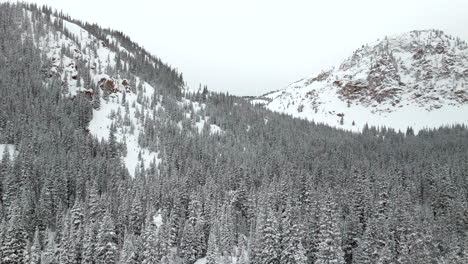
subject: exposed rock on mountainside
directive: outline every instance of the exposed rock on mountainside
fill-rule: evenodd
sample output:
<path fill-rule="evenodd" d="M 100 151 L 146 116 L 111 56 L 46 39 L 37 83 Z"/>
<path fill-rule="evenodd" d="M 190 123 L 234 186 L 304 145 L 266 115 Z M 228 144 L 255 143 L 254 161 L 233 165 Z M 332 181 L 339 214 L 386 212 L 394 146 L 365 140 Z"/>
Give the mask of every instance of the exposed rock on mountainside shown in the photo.
<path fill-rule="evenodd" d="M 149 123 L 156 122 L 174 122 L 177 128 L 182 129 L 182 122 L 172 117 L 167 121 L 161 117 L 166 110 L 162 101 L 168 102 L 172 95 L 181 101 L 174 102 L 185 114 L 185 119 L 195 118 L 199 121 L 191 123 L 189 128 L 201 134 L 206 123 L 208 133 L 222 133 L 221 128 L 207 121 L 209 117 L 201 116 L 204 105 L 182 97 L 182 91 L 187 90 L 182 79 L 182 75 L 131 41 L 122 33 L 87 24 L 53 12 L 46 8 L 38 10 L 33 5 L 31 9 L 18 9 L 18 16 L 25 17 L 26 21 L 20 24 L 23 38 L 30 39 L 35 47 L 39 50 L 44 61 L 41 70 L 46 85 L 60 84 L 62 98 L 73 98 L 79 95 L 92 102 L 93 108 L 92 118 L 87 126 L 86 130 L 99 140 L 110 140 L 111 133 L 117 144 L 121 144 L 122 160 L 131 175 L 157 164 L 161 161 L 157 133 L 152 131 L 150 144 L 147 139 Z"/>
<path fill-rule="evenodd" d="M 468 123 L 468 47 L 466 42 L 437 30 L 410 31 L 409 33 L 384 38 L 369 45 L 365 45 L 358 49 L 339 65 L 314 77 L 300 80 L 281 90 L 264 95 L 252 102 L 265 104 L 268 109 L 315 121 L 356 131 L 361 130 L 365 124 L 379 126 L 386 126 L 403 130 L 410 126 L 417 130 L 426 127 L 435 127 L 457 123 Z M 262 97 L 272 100 L 267 102 Z"/>

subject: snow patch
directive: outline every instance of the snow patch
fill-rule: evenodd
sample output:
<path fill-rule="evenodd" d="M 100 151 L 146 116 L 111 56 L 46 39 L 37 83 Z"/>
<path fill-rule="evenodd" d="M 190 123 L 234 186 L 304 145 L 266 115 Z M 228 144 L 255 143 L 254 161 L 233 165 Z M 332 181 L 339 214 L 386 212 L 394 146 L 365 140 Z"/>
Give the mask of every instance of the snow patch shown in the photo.
<path fill-rule="evenodd" d="M 206 120 L 201 119 L 201 120 L 195 123 L 195 127 L 196 127 L 199 134 L 203 134 L 203 130 L 208 121 L 208 117 L 206 117 Z M 214 134 L 222 134 L 225 132 L 217 125 L 213 124 L 209 124 L 209 133 L 213 135 Z"/>
<path fill-rule="evenodd" d="M 205 257 L 206 258 L 202 258 L 196 261 L 194 264 L 206 264 L 207 262 L 207 258 Z"/>
<path fill-rule="evenodd" d="M 154 217 L 153 215 L 153 220 L 154 224 L 158 227 L 157 228 L 161 227 L 163 223 L 161 210 L 159 210 L 157 214 Z"/>
<path fill-rule="evenodd" d="M 1 160 L 5 152 L 8 152 L 9 156 L 11 161 L 13 161 L 16 156 L 18 155 L 18 151 L 16 151 L 16 146 L 12 144 L 0 144 L 0 160 Z"/>
<path fill-rule="evenodd" d="M 126 155 L 123 160 L 132 176 L 134 176 L 136 168 L 142 165 L 146 168 L 150 166 L 152 162 L 159 164 L 158 152 L 151 151 L 138 145 L 138 138 L 143 129 L 143 125 L 137 113 L 137 109 L 144 109 L 137 101 L 137 95 L 133 93 L 125 93 L 126 101 L 129 105 L 127 114 L 125 106 L 121 103 L 123 99 L 123 93 L 119 93 L 121 92 L 110 95 L 107 101 L 100 97 L 101 105 L 98 110 L 93 110 L 93 118 L 90 123 L 89 126 L 90 133 L 100 139 L 108 140 L 112 124 L 115 123 L 119 113 L 124 119 L 126 115 L 129 119 L 130 123 L 126 125 L 119 125 L 115 135 L 117 140 L 122 143 L 125 142 L 127 149 Z M 149 110 L 145 109 L 145 116 L 151 116 L 151 112 Z M 148 85 L 148 90 L 154 91 L 154 89 Z M 136 107 L 131 107 L 134 103 Z"/>

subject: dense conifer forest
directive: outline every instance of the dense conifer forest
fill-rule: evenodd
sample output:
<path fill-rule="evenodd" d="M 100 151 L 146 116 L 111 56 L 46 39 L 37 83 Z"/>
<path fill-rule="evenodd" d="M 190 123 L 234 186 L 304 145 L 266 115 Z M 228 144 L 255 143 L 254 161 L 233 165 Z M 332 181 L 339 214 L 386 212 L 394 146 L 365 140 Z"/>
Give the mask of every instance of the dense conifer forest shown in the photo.
<path fill-rule="evenodd" d="M 147 52 L 121 33 L 71 19 L 66 15 L 33 5 L 0 3 L 0 144 L 15 145 L 15 151 L 4 151 L 0 164 L 0 263 L 88 263 L 176 263 L 191 264 L 204 257 L 208 263 L 263 263 L 268 264 L 349 263 L 468 263 L 467 240 L 468 130 L 464 125 L 414 132 L 410 128 L 403 132 L 385 128 L 365 127 L 362 133 L 353 133 L 271 112 L 235 96 L 202 90 L 191 92 L 185 88 L 182 74 Z M 152 98 L 144 97 L 142 85 L 135 87 L 138 103 L 152 110 L 151 116 L 142 111 L 139 115 L 143 130 L 139 133 L 138 144 L 142 147 L 157 150 L 159 162 L 137 168 L 134 174 L 122 162 L 127 146 L 115 136 L 127 123 L 126 113 L 116 113 L 107 140 L 102 140 L 90 134 L 88 125 L 108 95 L 90 76 L 96 71 L 85 60 L 76 65 L 80 83 L 94 92 L 92 99 L 82 92 L 68 97 L 63 76 L 50 73 L 51 62 L 37 44 L 42 36 L 48 32 L 75 38 L 63 25 L 64 20 L 74 22 L 104 42 L 109 34 L 120 43 L 106 42 L 107 47 L 117 54 L 119 63 L 101 71 L 131 79 L 137 76 L 156 88 Z M 193 125 L 202 119 L 206 121 L 200 132 Z M 220 133 L 210 133 L 211 124 L 221 129 Z M 62 54 L 71 56 L 71 51 L 63 45 Z M 199 105 L 205 105 L 198 112 L 193 110 Z"/>

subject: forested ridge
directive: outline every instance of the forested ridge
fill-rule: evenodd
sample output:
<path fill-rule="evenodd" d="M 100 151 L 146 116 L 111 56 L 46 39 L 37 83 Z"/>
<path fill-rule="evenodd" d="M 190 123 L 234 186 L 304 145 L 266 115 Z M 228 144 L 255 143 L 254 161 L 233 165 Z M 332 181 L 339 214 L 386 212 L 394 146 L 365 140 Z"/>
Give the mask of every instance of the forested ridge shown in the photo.
<path fill-rule="evenodd" d="M 0 163 L 0 263 L 177 263 L 190 264 L 206 257 L 207 263 L 296 263 L 468 263 L 467 228 L 468 130 L 464 125 L 419 131 L 416 136 L 411 128 L 403 132 L 385 128 L 365 127 L 362 133 L 351 133 L 268 111 L 235 96 L 201 89 L 192 93 L 185 89 L 182 74 L 148 53 L 121 33 L 77 21 L 50 9 L 24 4 L 0 4 L 0 144 L 16 145 L 16 153 L 5 151 Z M 59 65 L 56 71 L 51 71 L 51 61 L 37 43 L 46 32 L 74 39 L 64 26 L 62 21 L 73 21 L 102 41 L 120 58 L 106 67 L 93 66 L 90 60 L 76 59 L 77 81 L 93 95 L 89 98 L 84 92 L 69 93 L 70 86 L 63 73 L 67 65 Z M 122 160 L 128 149 L 117 135 L 128 128 L 130 136 L 134 116 L 128 114 L 132 108 L 142 127 L 137 139 L 140 147 L 158 151 L 158 160 L 139 167 L 133 177 Z M 106 101 L 117 100 L 128 112 L 115 112 L 107 140 L 102 140 L 90 134 L 89 125 L 97 109 L 106 107 Z M 133 91 L 111 93 L 92 79 L 100 70 L 110 75 L 123 76 L 135 84 L 136 77 L 156 87 L 152 97 L 145 97 L 145 87 L 136 84 Z M 124 101 L 132 93 L 138 98 L 134 105 Z M 72 51 L 63 45 L 61 55 L 72 56 Z M 202 131 L 193 127 L 204 119 Z M 221 128 L 220 132 L 212 133 L 211 125 Z M 108 34 L 118 41 L 118 45 L 108 40 Z"/>

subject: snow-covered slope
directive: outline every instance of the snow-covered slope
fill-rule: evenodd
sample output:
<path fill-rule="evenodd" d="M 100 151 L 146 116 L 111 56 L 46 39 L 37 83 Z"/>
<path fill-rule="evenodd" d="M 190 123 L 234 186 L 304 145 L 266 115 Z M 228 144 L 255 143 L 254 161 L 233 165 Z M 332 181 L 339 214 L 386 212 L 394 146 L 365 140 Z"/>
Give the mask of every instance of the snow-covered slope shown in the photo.
<path fill-rule="evenodd" d="M 405 131 L 408 126 L 417 131 L 424 128 L 431 128 L 460 123 L 468 124 L 468 47 L 467 43 L 436 30 L 411 31 L 410 32 L 385 38 L 361 47 L 339 65 L 312 78 L 306 78 L 293 83 L 284 89 L 266 94 L 252 101 L 252 103 L 261 104 L 271 110 L 286 113 L 293 116 L 353 131 L 361 131 L 365 124 L 372 126 L 384 126 Z"/>
<path fill-rule="evenodd" d="M 44 66 L 45 83 L 50 82 L 55 78 L 61 81 L 63 97 L 74 97 L 81 96 L 93 103 L 93 111 L 92 118 L 89 124 L 89 132 L 99 140 L 108 140 L 112 129 L 117 141 L 123 144 L 124 148 L 122 159 L 132 176 L 139 168 L 149 168 L 153 162 L 156 166 L 160 161 L 160 150 L 157 141 L 145 142 L 146 146 L 142 146 L 142 136 L 145 132 L 145 120 L 159 120 L 159 114 L 165 111 L 162 102 L 161 87 L 149 84 L 136 69 L 131 70 L 132 64 L 129 58 L 144 58 L 145 62 L 154 67 L 153 74 L 159 74 L 160 69 L 165 75 L 169 69 L 162 69 L 162 64 L 158 59 L 136 47 L 131 47 L 141 53 L 135 54 L 124 47 L 111 31 L 103 36 L 91 31 L 78 22 L 55 16 L 43 14 L 41 23 L 37 17 L 33 18 L 32 11 L 25 10 L 30 19 L 30 24 L 36 24 L 30 32 L 25 32 L 25 38 L 31 38 L 36 46 L 41 50 L 45 61 Z M 211 134 L 222 134 L 221 128 L 208 122 L 208 117 L 201 114 L 204 106 L 184 98 L 179 103 L 180 109 L 185 109 L 187 119 L 196 118 L 200 121 L 192 123 L 193 130 L 202 133 L 205 123 Z M 176 87 L 186 92 L 191 90 L 187 87 Z"/>
<path fill-rule="evenodd" d="M 111 126 L 116 126 L 115 136 L 118 142 L 125 143 L 126 149 L 126 155 L 122 157 L 131 175 L 135 174 L 135 170 L 142 162 L 146 168 L 153 162 L 159 163 L 157 151 L 140 147 L 138 143 L 138 136 L 144 130 L 140 117 L 142 111 L 149 116 L 155 113 L 139 102 L 143 100 L 136 100 L 139 94 L 148 100 L 156 90 L 145 82 L 140 83 L 138 76 L 134 76 L 133 82 L 123 78 L 118 74 L 110 75 L 116 64 L 117 54 L 108 47 L 105 42 L 99 39 L 80 26 L 69 21 L 60 19 L 64 29 L 69 32 L 69 36 L 60 32 L 48 31 L 44 36 L 40 37 L 37 43 L 39 49 L 43 51 L 51 62 L 50 77 L 54 74 L 59 75 L 62 80 L 64 96 L 74 96 L 82 94 L 91 100 L 95 100 L 96 107 L 93 111 L 93 118 L 89 125 L 89 132 L 100 140 L 107 140 L 110 134 Z M 77 67 L 79 63 L 88 65 L 90 81 L 87 85 L 83 80 L 84 74 L 79 72 Z M 91 89 L 95 84 L 100 88 L 102 96 Z M 51 16 L 52 23 L 59 18 Z M 120 116 L 124 116 L 127 122 L 122 122 Z M 125 96 L 126 104 L 132 107 L 127 107 L 123 102 Z M 141 91 L 136 88 L 140 87 Z"/>

